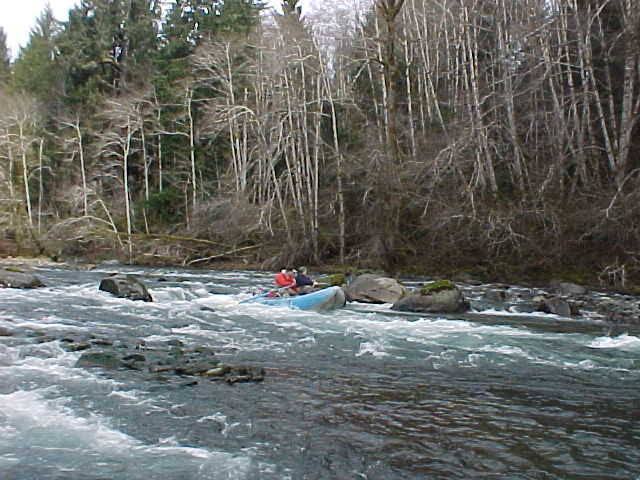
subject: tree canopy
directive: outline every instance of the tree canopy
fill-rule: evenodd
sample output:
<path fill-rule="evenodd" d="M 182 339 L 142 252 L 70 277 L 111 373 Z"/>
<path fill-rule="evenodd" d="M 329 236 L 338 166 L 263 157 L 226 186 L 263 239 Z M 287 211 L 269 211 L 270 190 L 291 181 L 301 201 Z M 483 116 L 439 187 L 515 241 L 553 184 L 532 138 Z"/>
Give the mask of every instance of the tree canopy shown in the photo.
<path fill-rule="evenodd" d="M 188 262 L 232 256 L 238 252 L 263 265 L 304 261 L 352 263 L 365 267 L 406 268 L 471 268 L 488 275 L 507 264 L 547 273 L 562 265 L 591 270 L 616 281 L 640 274 L 640 124 L 640 12 L 633 2 L 625 0 L 549 2 L 545 0 L 483 1 L 380 0 L 361 10 L 302 12 L 298 1 L 283 2 L 282 16 L 266 10 L 262 4 L 247 0 L 172 0 L 163 10 L 157 0 L 81 0 L 61 23 L 45 8 L 13 65 L 4 32 L 0 29 L 0 83 L 5 84 L 0 145 L 0 175 L 6 180 L 0 219 L 7 231 L 33 234 L 33 225 L 44 225 L 42 236 L 61 250 L 91 254 L 119 252 L 132 261 L 173 258 Z M 33 222 L 18 222 L 26 214 Z"/>

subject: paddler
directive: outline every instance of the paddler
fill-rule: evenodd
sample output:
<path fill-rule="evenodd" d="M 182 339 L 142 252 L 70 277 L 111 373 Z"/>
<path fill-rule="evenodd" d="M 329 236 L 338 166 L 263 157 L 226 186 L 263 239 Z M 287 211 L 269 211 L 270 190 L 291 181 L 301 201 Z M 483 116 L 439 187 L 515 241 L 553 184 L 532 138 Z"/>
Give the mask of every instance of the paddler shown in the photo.
<path fill-rule="evenodd" d="M 298 294 L 298 290 L 296 287 L 296 271 L 292 267 L 288 267 L 282 269 L 275 277 L 276 286 L 279 290 L 279 294 L 283 296 L 290 296 Z M 284 288 L 289 287 L 291 288 Z"/>

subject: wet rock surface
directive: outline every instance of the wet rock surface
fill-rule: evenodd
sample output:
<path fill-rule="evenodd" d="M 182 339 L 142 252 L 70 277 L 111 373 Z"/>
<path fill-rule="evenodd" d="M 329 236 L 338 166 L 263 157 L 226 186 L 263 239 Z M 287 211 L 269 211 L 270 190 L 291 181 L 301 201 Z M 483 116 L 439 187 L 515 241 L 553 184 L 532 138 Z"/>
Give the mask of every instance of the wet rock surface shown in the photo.
<path fill-rule="evenodd" d="M 10 331 L 7 327 L 0 327 L 0 336 L 9 337 L 17 345 L 37 345 L 57 343 L 63 350 L 79 353 L 74 365 L 76 368 L 95 369 L 105 376 L 117 379 L 134 374 L 143 380 L 162 385 L 192 386 L 204 381 L 222 382 L 232 385 L 239 383 L 254 383 L 264 381 L 266 374 L 265 369 L 260 365 L 233 364 L 223 363 L 217 356 L 213 348 L 204 345 L 188 346 L 178 339 L 150 343 L 141 338 L 113 339 L 87 333 L 56 335 L 35 329 Z"/>
<path fill-rule="evenodd" d="M 493 310 L 520 313 L 532 313 L 539 312 L 555 314 L 564 317 L 579 318 L 609 322 L 640 325 L 640 297 L 627 294 L 589 290 L 584 287 L 571 284 L 565 284 L 561 288 L 557 285 L 550 285 L 544 288 L 500 284 L 465 285 L 459 285 L 463 293 L 470 301 L 472 311 L 480 311 Z"/>
<path fill-rule="evenodd" d="M 40 279 L 33 274 L 4 269 L 0 269 L 0 287 L 12 288 L 27 289 L 42 287 L 45 286 Z"/>
<path fill-rule="evenodd" d="M 149 344 L 142 340 L 131 339 L 126 342 L 97 338 L 65 336 L 59 339 L 47 337 L 46 341 L 59 340 L 63 348 L 69 351 L 83 351 L 74 366 L 81 368 L 100 368 L 106 370 L 134 370 L 143 373 L 156 380 L 175 376 L 184 377 L 194 377 L 189 384 L 197 384 L 197 376 L 208 380 L 223 381 L 232 384 L 243 382 L 260 382 L 264 380 L 265 370 L 261 367 L 241 365 L 229 365 L 220 362 L 211 348 L 204 346 L 188 347 L 177 339 Z M 43 340 L 43 335 L 35 341 Z"/>
<path fill-rule="evenodd" d="M 464 297 L 462 293 L 459 289 L 454 287 L 450 289 L 427 293 L 420 291 L 413 292 L 402 298 L 392 305 L 392 310 L 415 312 L 437 313 L 444 312 L 467 312 L 470 308 L 469 302 Z"/>
<path fill-rule="evenodd" d="M 346 296 L 348 301 L 356 301 L 364 303 L 393 303 L 397 301 L 407 293 L 406 288 L 395 279 L 372 274 L 362 274 L 355 278 L 345 289 Z"/>
<path fill-rule="evenodd" d="M 152 298 L 146 286 L 137 277 L 130 275 L 115 274 L 102 280 L 99 286 L 99 290 L 105 291 L 110 293 L 117 297 L 126 298 L 133 300 L 140 300 L 148 302 L 152 302 Z"/>

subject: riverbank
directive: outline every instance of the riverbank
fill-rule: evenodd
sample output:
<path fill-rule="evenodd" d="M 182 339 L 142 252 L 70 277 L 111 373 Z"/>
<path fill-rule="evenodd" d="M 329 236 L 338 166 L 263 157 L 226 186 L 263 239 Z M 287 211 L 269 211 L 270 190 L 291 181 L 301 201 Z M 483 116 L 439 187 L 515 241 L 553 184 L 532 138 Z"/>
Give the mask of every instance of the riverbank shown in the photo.
<path fill-rule="evenodd" d="M 401 279 L 410 288 L 418 288 L 426 282 L 440 278 L 447 278 L 461 286 L 466 298 L 473 299 L 472 303 L 477 310 L 493 309 L 508 312 L 546 312 L 574 318 L 581 318 L 615 324 L 622 328 L 626 325 L 640 325 L 640 299 L 636 293 L 621 289 L 590 284 L 580 285 L 556 278 L 550 280 L 540 277 L 523 280 L 502 278 L 487 278 L 475 277 L 464 271 L 453 272 L 448 276 L 444 273 L 413 275 L 400 271 L 390 275 L 380 271 L 362 270 L 336 265 L 311 266 L 313 273 L 316 277 L 329 274 L 339 273 L 354 277 L 362 273 L 376 273 Z M 46 268 L 86 271 L 101 269 L 106 266 L 115 271 L 127 265 L 117 260 L 106 260 L 99 263 L 92 263 L 82 259 L 70 259 L 65 261 L 41 257 L 0 257 L 0 268 L 28 271 Z M 215 268 L 190 268 L 197 272 L 216 271 L 265 271 L 264 265 L 241 263 L 230 261 L 221 261 L 215 263 Z M 183 268 L 177 265 L 157 265 L 156 267 Z"/>
<path fill-rule="evenodd" d="M 569 282 L 578 284 L 588 289 L 611 293 L 640 296 L 640 284 L 626 278 L 622 281 L 595 269 L 580 268 L 573 265 L 558 265 L 554 268 L 534 268 L 525 264 L 513 264 L 502 262 L 481 265 L 475 264 L 453 266 L 449 265 L 420 265 L 418 261 L 402 266 L 398 266 L 389 271 L 381 267 L 363 268 L 335 263 L 306 264 L 316 274 L 327 274 L 342 273 L 348 275 L 355 275 L 363 273 L 375 273 L 400 278 L 448 279 L 455 282 L 470 283 L 492 283 L 525 285 L 535 287 L 543 287 L 561 282 Z M 22 268 L 31 268 L 41 266 L 60 266 L 67 265 L 71 268 L 90 269 L 98 265 L 133 265 L 149 267 L 172 267 L 185 268 L 181 261 L 167 257 L 160 258 L 148 257 L 143 261 L 136 259 L 130 262 L 125 258 L 115 254 L 110 260 L 98 260 L 90 255 L 76 257 L 20 256 L 0 256 L 0 266 L 10 266 Z M 222 258 L 188 267 L 195 270 L 241 271 L 274 271 L 278 268 L 269 266 L 272 262 L 260 261 L 244 257 L 240 259 L 234 258 Z"/>

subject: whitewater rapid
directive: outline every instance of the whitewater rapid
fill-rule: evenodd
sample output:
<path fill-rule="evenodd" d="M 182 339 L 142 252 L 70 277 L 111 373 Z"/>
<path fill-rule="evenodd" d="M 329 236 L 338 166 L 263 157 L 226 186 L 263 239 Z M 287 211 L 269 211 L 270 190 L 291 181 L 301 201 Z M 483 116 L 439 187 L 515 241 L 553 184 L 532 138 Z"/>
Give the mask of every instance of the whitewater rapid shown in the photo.
<path fill-rule="evenodd" d="M 116 298 L 97 289 L 99 280 L 114 270 L 106 267 L 89 272 L 41 269 L 47 287 L 35 290 L 0 289 L 0 326 L 10 334 L 0 338 L 0 479 L 344 479 L 487 478 L 534 479 L 633 478 L 640 469 L 640 431 L 637 420 L 640 394 L 640 338 L 635 331 L 608 336 L 606 328 L 546 314 L 527 315 L 488 309 L 467 317 L 407 314 L 389 311 L 389 305 L 349 305 L 344 310 L 323 314 L 238 302 L 249 297 L 270 281 L 269 272 L 213 272 L 155 269 L 122 269 L 141 276 L 150 288 L 153 304 Z M 206 346 L 223 361 L 264 367 L 267 373 L 264 383 L 230 385 L 201 378 L 162 377 L 143 371 L 75 367 L 84 351 L 70 351 L 66 345 L 75 338 L 88 342 L 91 351 L 142 345 L 151 351 L 173 341 L 190 348 Z"/>

